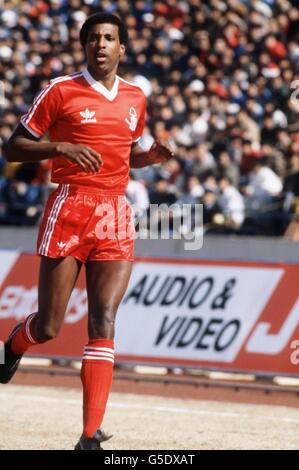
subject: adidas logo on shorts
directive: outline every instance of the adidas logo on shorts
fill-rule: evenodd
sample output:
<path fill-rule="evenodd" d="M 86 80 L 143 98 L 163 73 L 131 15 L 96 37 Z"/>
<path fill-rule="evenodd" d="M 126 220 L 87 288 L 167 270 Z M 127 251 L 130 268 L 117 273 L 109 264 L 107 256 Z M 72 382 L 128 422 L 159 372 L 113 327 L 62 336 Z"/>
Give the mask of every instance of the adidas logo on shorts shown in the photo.
<path fill-rule="evenodd" d="M 57 246 L 61 249 L 63 249 L 66 245 L 66 243 L 62 242 L 57 242 Z"/>

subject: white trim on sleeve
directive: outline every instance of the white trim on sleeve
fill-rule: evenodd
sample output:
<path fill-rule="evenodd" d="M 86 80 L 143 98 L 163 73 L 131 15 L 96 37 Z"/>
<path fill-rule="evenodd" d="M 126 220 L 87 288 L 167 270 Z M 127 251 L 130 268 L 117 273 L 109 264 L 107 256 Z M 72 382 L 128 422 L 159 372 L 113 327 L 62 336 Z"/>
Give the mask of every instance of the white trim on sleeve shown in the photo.
<path fill-rule="evenodd" d="M 23 121 L 23 116 L 20 121 L 20 122 L 30 134 L 32 134 L 34 137 L 39 138 L 43 135 L 41 134 L 39 134 L 34 131 Z"/>

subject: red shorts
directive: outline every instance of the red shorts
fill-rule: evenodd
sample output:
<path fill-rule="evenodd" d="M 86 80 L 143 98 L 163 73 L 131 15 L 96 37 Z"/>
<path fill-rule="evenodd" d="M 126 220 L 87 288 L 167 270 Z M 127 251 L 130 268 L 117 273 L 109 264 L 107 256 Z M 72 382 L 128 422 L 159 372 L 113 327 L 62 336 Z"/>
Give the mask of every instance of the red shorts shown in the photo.
<path fill-rule="evenodd" d="M 40 228 L 37 243 L 37 251 L 39 255 L 55 258 L 71 256 L 83 262 L 101 260 L 125 260 L 134 261 L 134 241 L 135 233 L 132 216 L 132 212 L 125 196 L 117 195 L 104 195 L 94 188 L 76 186 L 67 184 L 62 184 L 49 197 Z"/>

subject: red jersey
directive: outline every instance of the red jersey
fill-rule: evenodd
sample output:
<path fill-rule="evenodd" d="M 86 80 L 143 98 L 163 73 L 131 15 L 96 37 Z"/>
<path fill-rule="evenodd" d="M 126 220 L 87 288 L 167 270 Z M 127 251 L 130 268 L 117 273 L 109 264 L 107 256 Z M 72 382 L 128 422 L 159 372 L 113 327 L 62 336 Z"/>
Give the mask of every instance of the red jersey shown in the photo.
<path fill-rule="evenodd" d="M 52 160 L 52 181 L 59 184 L 68 183 L 83 186 L 92 186 L 107 194 L 123 195 L 128 182 L 130 154 L 132 143 L 139 140 L 143 131 L 145 118 L 146 102 L 145 95 L 139 87 L 128 82 L 117 76 L 113 86 L 110 91 L 99 82 L 93 79 L 88 70 L 80 72 L 54 79 L 48 85 L 37 97 L 26 115 L 22 116 L 21 122 L 28 131 L 36 137 L 40 137 L 48 130 L 51 142 L 65 142 L 88 145 L 100 154 L 103 160 L 103 165 L 98 173 L 87 173 L 81 169 L 79 165 L 66 159 L 62 156 L 58 156 Z"/>

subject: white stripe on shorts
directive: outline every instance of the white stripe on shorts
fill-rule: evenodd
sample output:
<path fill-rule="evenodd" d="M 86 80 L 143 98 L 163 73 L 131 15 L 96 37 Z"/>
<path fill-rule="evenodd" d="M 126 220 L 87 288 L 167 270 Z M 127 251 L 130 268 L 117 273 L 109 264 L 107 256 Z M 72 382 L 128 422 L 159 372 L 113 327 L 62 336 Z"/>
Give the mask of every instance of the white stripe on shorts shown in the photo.
<path fill-rule="evenodd" d="M 60 191 L 56 198 L 54 202 L 50 213 L 48 217 L 46 228 L 44 232 L 43 237 L 38 253 L 45 256 L 48 254 L 49 245 L 52 237 L 59 213 L 63 203 L 66 199 L 68 195 L 69 191 L 69 185 L 62 184 Z"/>

